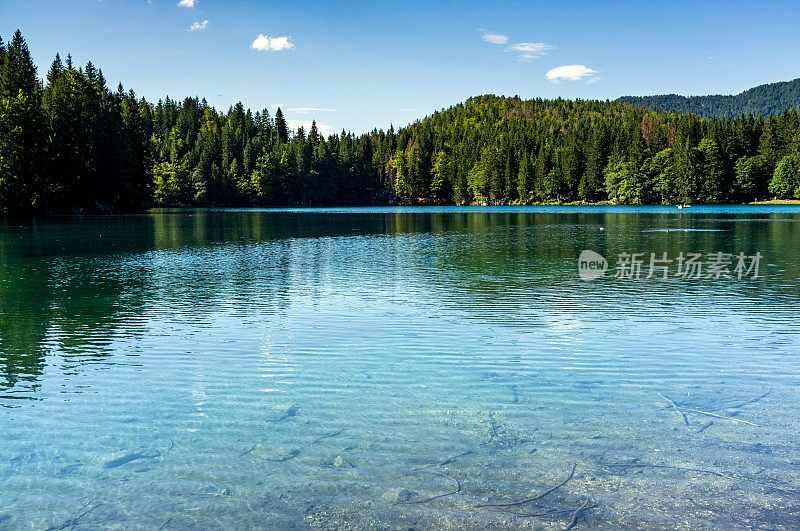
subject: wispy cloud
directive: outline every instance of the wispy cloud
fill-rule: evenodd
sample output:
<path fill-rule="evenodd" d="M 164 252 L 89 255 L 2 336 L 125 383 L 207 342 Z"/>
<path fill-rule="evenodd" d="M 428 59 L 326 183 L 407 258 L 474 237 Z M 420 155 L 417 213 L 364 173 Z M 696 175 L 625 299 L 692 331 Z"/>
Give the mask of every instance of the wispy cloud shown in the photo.
<path fill-rule="evenodd" d="M 506 44 L 509 40 L 508 36 L 500 34 L 489 32 L 480 28 L 481 34 L 482 32 L 481 38 L 486 42 L 493 44 L 499 45 Z"/>
<path fill-rule="evenodd" d="M 289 41 L 290 36 L 281 36 L 273 38 L 260 34 L 252 43 L 251 48 L 260 51 L 280 51 L 289 50 L 294 48 L 294 44 Z"/>
<path fill-rule="evenodd" d="M 195 6 L 196 0 L 180 0 L 178 6 L 183 7 L 191 8 Z"/>
<path fill-rule="evenodd" d="M 312 121 L 298 120 L 286 120 L 287 127 L 292 130 L 296 130 L 300 127 L 304 128 L 306 134 L 308 134 L 310 130 L 312 125 Z M 316 125 L 318 130 L 321 135 L 325 137 L 330 136 L 333 132 L 332 128 L 328 125 L 321 123 L 317 122 Z"/>
<path fill-rule="evenodd" d="M 513 44 L 508 47 L 509 50 L 516 51 L 531 53 L 544 53 L 555 48 L 553 45 L 546 43 L 539 42 L 535 43 L 527 42 Z"/>
<path fill-rule="evenodd" d="M 532 61 L 546 54 L 551 50 L 556 48 L 554 45 L 543 42 L 521 42 L 510 44 L 506 47 L 506 51 L 517 52 L 519 61 Z M 509 41 L 509 37 L 506 35 L 490 32 L 484 29 L 480 29 L 482 41 L 497 45 L 506 45 Z"/>
<path fill-rule="evenodd" d="M 270 106 L 274 109 L 282 108 L 283 111 L 288 112 L 293 112 L 303 114 L 314 112 L 340 112 L 336 109 L 316 107 L 302 107 L 286 108 L 284 103 L 276 103 Z"/>
<path fill-rule="evenodd" d="M 557 67 L 550 70 L 546 73 L 546 78 L 552 82 L 557 84 L 564 80 L 577 81 L 585 78 L 589 78 L 588 82 L 593 82 L 594 79 L 600 80 L 594 76 L 599 72 L 583 65 L 575 65 L 566 65 Z"/>
<path fill-rule="evenodd" d="M 419 110 L 418 108 L 400 108 L 396 110 L 399 112 L 411 112 Z"/>
<path fill-rule="evenodd" d="M 542 42 L 524 42 L 513 44 L 507 47 L 507 51 L 519 52 L 518 60 L 523 61 L 531 61 L 537 59 L 542 56 L 547 54 L 551 50 L 555 49 L 555 46 L 551 44 Z"/>
<path fill-rule="evenodd" d="M 205 30 L 208 26 L 209 21 L 205 19 L 202 23 L 196 22 L 190 26 L 189 31 L 201 31 Z"/>
<path fill-rule="evenodd" d="M 335 109 L 326 108 L 310 107 L 298 107 L 296 108 L 288 108 L 287 111 L 291 111 L 300 113 L 319 112 L 339 112 Z"/>

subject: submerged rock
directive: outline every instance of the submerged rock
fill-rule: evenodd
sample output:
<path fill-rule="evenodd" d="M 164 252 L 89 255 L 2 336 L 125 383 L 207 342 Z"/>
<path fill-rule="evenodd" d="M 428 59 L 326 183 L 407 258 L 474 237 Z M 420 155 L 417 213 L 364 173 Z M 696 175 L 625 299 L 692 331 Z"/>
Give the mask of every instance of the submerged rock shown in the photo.
<path fill-rule="evenodd" d="M 267 461 L 276 462 L 283 462 L 288 461 L 297 457 L 300 453 L 300 449 L 291 449 L 287 450 L 281 450 L 277 452 L 270 457 L 265 458 Z"/>
<path fill-rule="evenodd" d="M 300 410 L 300 407 L 296 405 L 292 405 L 292 406 L 268 413 L 266 421 L 271 422 L 279 422 L 289 418 L 297 416 Z"/>
<path fill-rule="evenodd" d="M 333 466 L 338 468 L 347 467 L 352 467 L 353 465 L 346 460 L 341 456 L 337 456 L 334 460 L 333 462 Z"/>
<path fill-rule="evenodd" d="M 393 488 L 384 493 L 382 497 L 385 500 L 391 503 L 405 503 L 410 501 L 414 499 L 418 496 L 418 493 L 407 489 L 401 488 Z"/>
<path fill-rule="evenodd" d="M 159 456 L 156 454 L 146 454 L 139 452 L 129 452 L 119 457 L 105 461 L 103 464 L 103 468 L 108 469 L 116 468 L 132 462 L 144 459 L 151 459 Z"/>

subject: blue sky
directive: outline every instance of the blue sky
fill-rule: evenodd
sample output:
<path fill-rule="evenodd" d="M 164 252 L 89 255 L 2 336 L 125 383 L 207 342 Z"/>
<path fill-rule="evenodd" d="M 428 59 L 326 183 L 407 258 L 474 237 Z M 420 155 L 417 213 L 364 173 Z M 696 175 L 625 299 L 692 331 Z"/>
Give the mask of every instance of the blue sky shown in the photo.
<path fill-rule="evenodd" d="M 623 95 L 736 93 L 759 84 L 800 78 L 800 1 L 681 1 L 662 2 L 620 1 L 439 2 L 323 1 L 118 0 L 0 0 L 0 33 L 6 41 L 17 27 L 23 31 L 43 77 L 56 52 L 71 53 L 78 65 L 90 60 L 102 69 L 112 87 L 119 81 L 150 100 L 199 95 L 221 110 L 238 101 L 255 110 L 280 104 L 294 125 L 315 118 L 327 131 L 352 130 L 357 132 L 402 125 L 474 95 L 487 93 L 549 98 L 613 99 Z"/>

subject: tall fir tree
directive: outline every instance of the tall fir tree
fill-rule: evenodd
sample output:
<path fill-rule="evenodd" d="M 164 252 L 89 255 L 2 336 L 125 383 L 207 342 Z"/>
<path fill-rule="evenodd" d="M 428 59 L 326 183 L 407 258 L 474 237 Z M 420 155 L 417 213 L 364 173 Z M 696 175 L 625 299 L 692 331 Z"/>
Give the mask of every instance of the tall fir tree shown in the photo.
<path fill-rule="evenodd" d="M 36 76 L 36 69 L 26 43 L 18 29 L 4 50 L 0 70 L 0 211 L 15 214 L 23 213 L 45 207 L 48 188 L 42 168 L 45 143 L 47 137 L 41 112 L 41 86 Z"/>
<path fill-rule="evenodd" d="M 284 143 L 288 142 L 288 136 L 289 136 L 287 124 L 282 111 L 280 107 L 276 110 L 275 122 L 275 126 L 277 137 L 280 143 Z"/>

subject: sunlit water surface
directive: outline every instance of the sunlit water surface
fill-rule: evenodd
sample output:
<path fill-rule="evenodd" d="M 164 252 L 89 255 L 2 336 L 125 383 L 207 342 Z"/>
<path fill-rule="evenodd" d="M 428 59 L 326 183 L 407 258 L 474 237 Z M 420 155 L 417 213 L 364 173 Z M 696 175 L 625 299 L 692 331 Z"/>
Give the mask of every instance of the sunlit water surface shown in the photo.
<path fill-rule="evenodd" d="M 158 211 L 140 216 L 59 219 L 0 225 L 0 528 L 390 528 L 737 528 L 788 529 L 800 527 L 800 279 L 800 209 L 789 207 L 676 208 L 548 208 Z M 613 270 L 618 253 L 719 252 L 763 254 L 758 279 L 616 279 Z M 578 277 L 577 256 L 585 248 L 601 253 L 613 264 L 603 279 L 585 283 Z"/>

